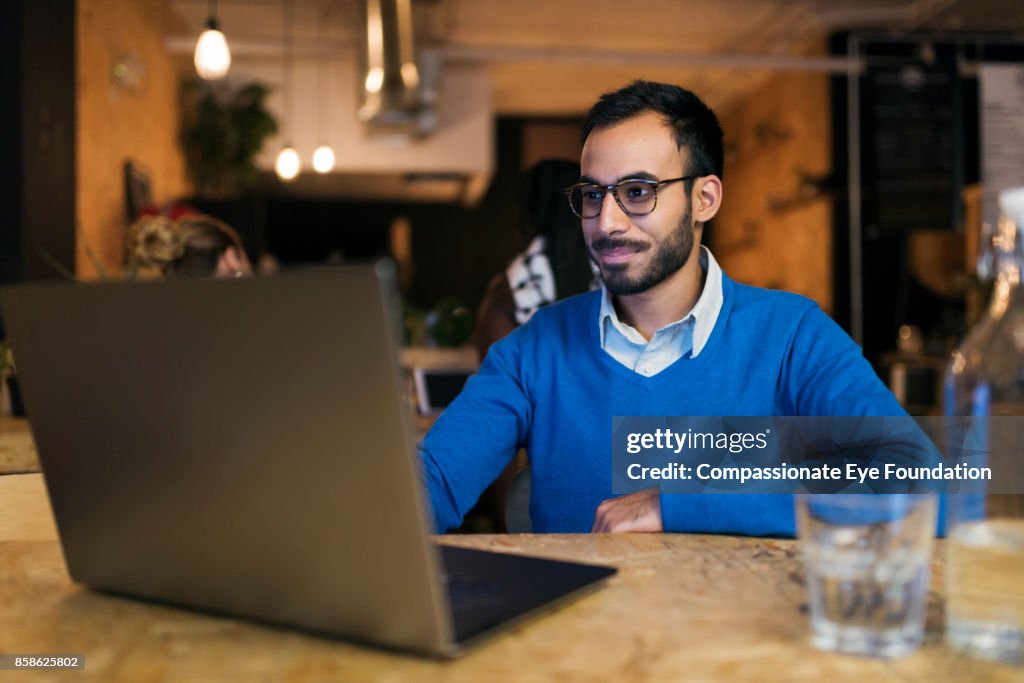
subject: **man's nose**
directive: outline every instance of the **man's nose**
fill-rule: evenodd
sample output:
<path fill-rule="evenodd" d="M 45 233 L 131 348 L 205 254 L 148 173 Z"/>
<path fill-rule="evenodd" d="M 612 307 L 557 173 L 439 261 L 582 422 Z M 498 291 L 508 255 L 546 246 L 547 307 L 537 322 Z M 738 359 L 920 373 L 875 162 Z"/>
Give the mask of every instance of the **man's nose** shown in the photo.
<path fill-rule="evenodd" d="M 601 212 L 597 218 L 597 227 L 601 233 L 611 234 L 623 232 L 628 229 L 629 222 L 629 218 L 619 205 L 611 191 L 607 191 L 604 197 L 602 205 Z"/>

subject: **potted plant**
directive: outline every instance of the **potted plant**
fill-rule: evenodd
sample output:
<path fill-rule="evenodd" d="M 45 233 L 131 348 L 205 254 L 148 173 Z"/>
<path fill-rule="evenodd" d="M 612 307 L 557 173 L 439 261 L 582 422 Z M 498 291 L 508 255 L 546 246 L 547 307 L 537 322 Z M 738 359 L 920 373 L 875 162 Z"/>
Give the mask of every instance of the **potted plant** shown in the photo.
<path fill-rule="evenodd" d="M 212 85 L 206 82 L 190 80 L 183 84 L 183 125 L 181 133 L 181 143 L 184 149 L 188 174 L 199 194 L 221 194 L 253 184 L 258 178 L 255 160 L 267 138 L 278 131 L 277 121 L 264 106 L 269 92 L 269 87 L 257 82 L 244 84 L 236 89 L 227 84 Z"/>

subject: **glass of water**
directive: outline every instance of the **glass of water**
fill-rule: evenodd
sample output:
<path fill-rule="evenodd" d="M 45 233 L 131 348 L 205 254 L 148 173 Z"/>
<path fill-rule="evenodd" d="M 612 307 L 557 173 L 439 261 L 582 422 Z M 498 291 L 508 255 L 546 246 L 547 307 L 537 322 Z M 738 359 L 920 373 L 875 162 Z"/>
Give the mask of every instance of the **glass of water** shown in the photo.
<path fill-rule="evenodd" d="M 800 549 L 803 557 L 810 604 L 812 645 L 822 650 L 886 658 L 902 657 L 919 647 L 923 638 L 933 540 L 936 529 L 936 496 L 897 494 L 820 494 L 796 496 L 796 507 Z"/>

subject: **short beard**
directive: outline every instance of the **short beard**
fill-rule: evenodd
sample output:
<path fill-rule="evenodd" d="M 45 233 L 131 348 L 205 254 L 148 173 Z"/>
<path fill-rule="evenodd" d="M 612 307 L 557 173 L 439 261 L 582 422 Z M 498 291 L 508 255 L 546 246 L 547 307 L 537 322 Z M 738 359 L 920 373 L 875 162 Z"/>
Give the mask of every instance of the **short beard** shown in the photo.
<path fill-rule="evenodd" d="M 680 270 L 689 260 L 694 244 L 694 228 L 692 224 L 692 214 L 689 201 L 677 228 L 657 250 L 646 270 L 637 277 L 631 278 L 627 275 L 628 265 L 606 267 L 596 260 L 593 253 L 601 248 L 628 245 L 634 243 L 624 240 L 620 241 L 609 238 L 603 238 L 592 243 L 589 253 L 599 267 L 605 287 L 612 294 L 618 296 L 627 296 L 642 293 L 661 283 Z"/>

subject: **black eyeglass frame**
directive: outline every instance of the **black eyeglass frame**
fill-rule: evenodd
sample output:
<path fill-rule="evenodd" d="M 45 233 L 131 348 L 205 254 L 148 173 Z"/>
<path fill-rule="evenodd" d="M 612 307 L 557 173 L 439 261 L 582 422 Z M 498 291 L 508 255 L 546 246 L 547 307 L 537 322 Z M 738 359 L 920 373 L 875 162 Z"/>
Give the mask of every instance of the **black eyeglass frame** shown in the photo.
<path fill-rule="evenodd" d="M 596 215 L 586 217 L 573 206 L 572 193 L 578 189 L 586 187 L 601 189 L 604 193 L 601 199 L 601 206 L 603 210 L 605 196 L 610 192 L 620 208 L 627 216 L 636 217 L 648 215 L 654 211 L 657 205 L 658 189 L 664 185 L 693 180 L 699 178 L 701 174 L 692 174 L 681 177 L 657 181 L 646 179 L 626 179 L 614 184 L 605 186 L 594 183 L 577 183 L 568 187 L 563 190 L 571 210 L 580 220 L 591 220 L 600 216 L 600 209 Z M 643 212 L 634 212 L 626 208 L 619 196 L 618 191 L 621 186 L 628 183 L 643 183 L 648 185 L 652 188 L 654 195 L 654 200 L 650 209 Z"/>

